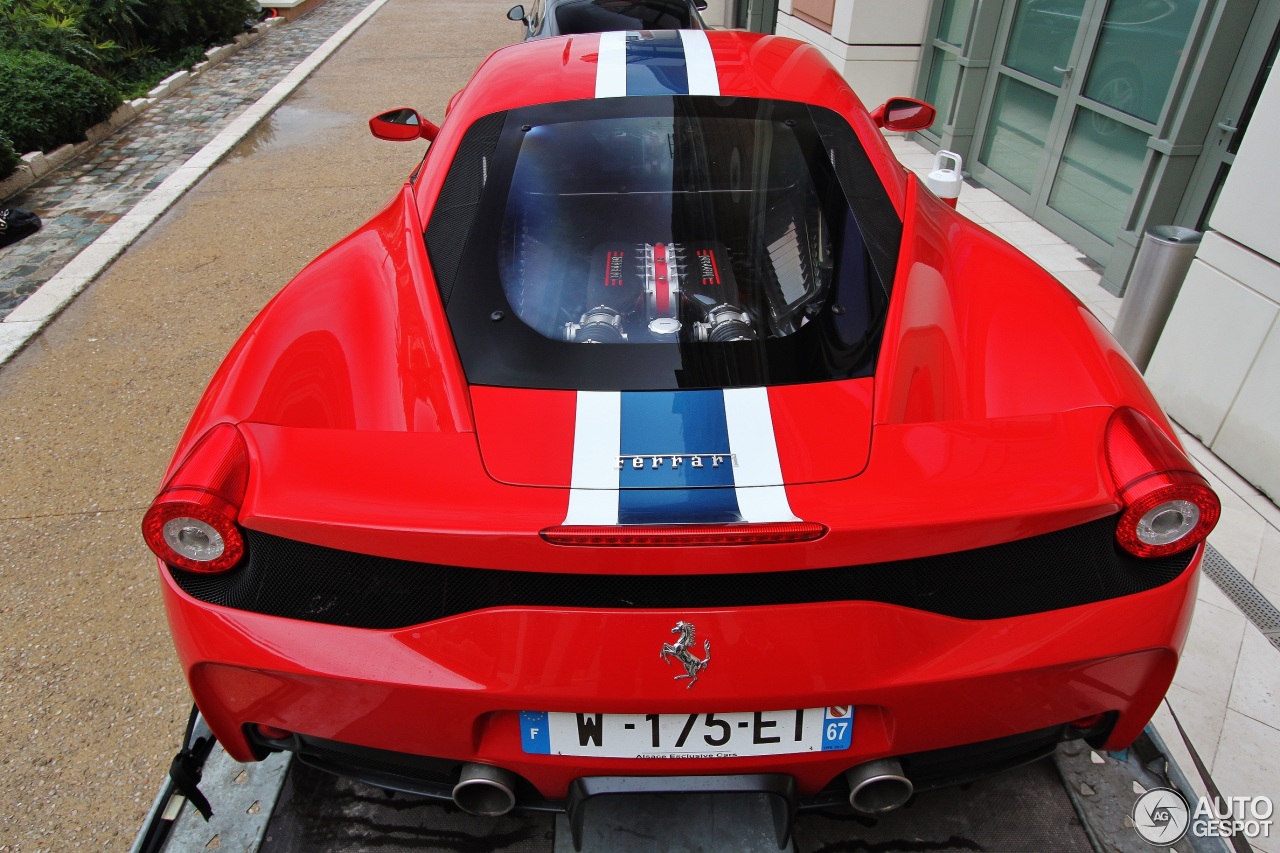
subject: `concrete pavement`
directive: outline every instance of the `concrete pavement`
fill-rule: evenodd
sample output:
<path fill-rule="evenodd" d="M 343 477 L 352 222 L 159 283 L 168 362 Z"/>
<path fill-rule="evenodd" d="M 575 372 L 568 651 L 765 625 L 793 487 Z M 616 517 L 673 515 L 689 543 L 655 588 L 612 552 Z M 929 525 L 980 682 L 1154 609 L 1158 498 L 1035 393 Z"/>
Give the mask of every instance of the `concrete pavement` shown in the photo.
<path fill-rule="evenodd" d="M 366 119 L 385 109 L 410 104 L 435 119 L 488 52 L 517 38 L 519 30 L 486 0 L 397 0 L 384 7 L 239 148 L 216 168 L 0 373 L 0 807 L 0 851 L 125 849 L 146 812 L 182 730 L 191 703 L 167 634 L 152 560 L 138 532 L 140 519 L 190 411 L 215 367 L 256 311 L 305 263 L 377 211 L 423 156 L 423 145 L 379 142 L 368 134 Z"/>
<path fill-rule="evenodd" d="M 42 216 L 45 225 L 37 238 L 24 240 L 0 253 L 0 320 L 10 313 L 183 164 L 240 113 L 267 92 L 371 0 L 330 0 L 322 11 L 292 25 L 280 27 L 280 18 L 270 22 L 279 32 L 242 49 L 212 68 L 204 70 L 180 91 L 163 98 L 126 127 L 88 148 L 78 159 L 12 197 L 2 199 L 4 205 L 32 209 Z M 245 39 L 268 29 L 264 23 Z"/>

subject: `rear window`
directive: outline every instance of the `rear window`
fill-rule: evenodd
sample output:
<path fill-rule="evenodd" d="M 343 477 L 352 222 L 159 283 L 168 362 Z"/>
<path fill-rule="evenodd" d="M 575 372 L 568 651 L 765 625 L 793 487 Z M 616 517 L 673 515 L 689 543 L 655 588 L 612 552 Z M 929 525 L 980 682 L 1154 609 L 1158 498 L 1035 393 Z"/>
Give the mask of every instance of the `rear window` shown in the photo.
<path fill-rule="evenodd" d="M 790 383 L 871 375 L 901 228 L 851 129 L 836 115 L 797 104 L 749 99 L 676 96 L 593 100 L 523 109 L 476 123 L 481 140 L 464 139 L 428 229 L 428 245 L 468 379 L 473 383 L 525 387 L 637 390 Z M 477 184 L 459 206 L 456 181 Z M 867 234 L 868 227 L 883 231 L 887 207 L 890 234 Z M 444 241 L 465 239 L 461 253 Z"/>

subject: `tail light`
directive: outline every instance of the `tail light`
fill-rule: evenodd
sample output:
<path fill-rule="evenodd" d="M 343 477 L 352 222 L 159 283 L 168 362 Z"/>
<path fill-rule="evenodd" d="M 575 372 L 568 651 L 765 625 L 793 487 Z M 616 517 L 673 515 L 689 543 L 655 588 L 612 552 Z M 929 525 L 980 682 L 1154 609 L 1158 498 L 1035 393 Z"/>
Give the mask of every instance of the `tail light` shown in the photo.
<path fill-rule="evenodd" d="M 1107 427 L 1105 443 L 1108 463 L 1124 507 L 1116 532 L 1119 545 L 1133 555 L 1145 558 L 1159 557 L 1186 550 L 1199 544 L 1209 535 L 1220 515 L 1220 504 L 1216 495 L 1171 439 L 1145 416 L 1133 409 L 1120 408 L 1112 416 Z"/>
<path fill-rule="evenodd" d="M 248 480 L 248 457 L 243 438 L 234 426 L 222 423 L 205 434 L 165 485 L 144 516 L 143 533 L 148 546 L 164 562 L 195 572 L 214 573 L 229 570 L 239 563 L 245 552 L 244 539 L 236 522 Z"/>

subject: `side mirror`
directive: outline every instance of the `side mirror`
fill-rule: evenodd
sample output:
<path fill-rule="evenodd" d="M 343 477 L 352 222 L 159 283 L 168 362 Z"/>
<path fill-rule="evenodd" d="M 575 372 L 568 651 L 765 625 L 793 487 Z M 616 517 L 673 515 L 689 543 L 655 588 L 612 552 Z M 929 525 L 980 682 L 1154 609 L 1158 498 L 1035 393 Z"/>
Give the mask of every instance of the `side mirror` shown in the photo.
<path fill-rule="evenodd" d="M 379 139 L 391 141 L 411 141 L 421 138 L 433 141 L 439 131 L 438 127 L 425 119 L 413 108 L 400 108 L 378 115 L 368 121 L 372 135 Z"/>
<path fill-rule="evenodd" d="M 519 21 L 527 24 L 527 17 L 523 5 L 515 5 L 507 13 L 507 18 L 512 21 Z"/>
<path fill-rule="evenodd" d="M 932 125 L 936 117 L 936 109 L 930 104 L 913 98 L 897 97 L 890 99 L 869 114 L 876 126 L 893 131 L 904 132 L 922 130 Z"/>

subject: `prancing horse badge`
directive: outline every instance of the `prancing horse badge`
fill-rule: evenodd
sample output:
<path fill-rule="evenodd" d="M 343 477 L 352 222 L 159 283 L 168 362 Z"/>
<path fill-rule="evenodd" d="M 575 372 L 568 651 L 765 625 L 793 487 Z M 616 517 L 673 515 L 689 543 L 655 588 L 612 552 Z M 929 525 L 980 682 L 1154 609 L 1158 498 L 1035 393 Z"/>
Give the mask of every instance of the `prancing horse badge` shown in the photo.
<path fill-rule="evenodd" d="M 690 678 L 687 689 L 692 687 L 698 679 L 699 673 L 710 664 L 710 639 L 704 639 L 703 647 L 705 657 L 699 660 L 689 649 L 695 639 L 695 625 L 679 620 L 670 632 L 680 634 L 679 640 L 674 645 L 664 642 L 660 656 L 669 666 L 671 657 L 675 657 L 685 668 L 685 673 L 674 676 L 675 680 Z"/>

